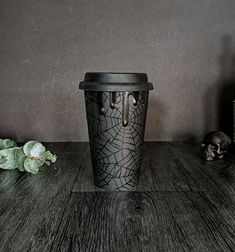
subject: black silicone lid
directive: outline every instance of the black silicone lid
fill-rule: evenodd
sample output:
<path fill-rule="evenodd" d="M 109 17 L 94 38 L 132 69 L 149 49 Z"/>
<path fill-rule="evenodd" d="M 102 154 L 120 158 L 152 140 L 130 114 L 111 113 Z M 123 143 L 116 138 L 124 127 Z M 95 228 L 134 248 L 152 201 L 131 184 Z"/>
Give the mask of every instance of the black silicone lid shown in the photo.
<path fill-rule="evenodd" d="M 81 89 L 89 91 L 146 91 L 154 89 L 152 84 L 148 82 L 148 78 L 146 73 L 121 73 L 115 72 L 117 73 L 105 72 L 87 72 L 85 75 L 84 81 L 80 82 L 79 87 Z"/>

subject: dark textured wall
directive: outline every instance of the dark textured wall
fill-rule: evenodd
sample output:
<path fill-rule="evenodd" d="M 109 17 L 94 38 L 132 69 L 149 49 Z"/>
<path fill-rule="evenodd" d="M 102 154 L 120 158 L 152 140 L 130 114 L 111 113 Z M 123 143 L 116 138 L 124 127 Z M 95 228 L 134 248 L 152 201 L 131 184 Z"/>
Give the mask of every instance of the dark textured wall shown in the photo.
<path fill-rule="evenodd" d="M 218 119 L 223 119 L 225 104 L 230 96 L 235 70 L 235 0 L 174 0 L 50 0 L 33 1 L 29 0 L 0 0 L 0 137 L 10 136 L 23 141 L 34 138 L 43 141 L 69 141 L 88 140 L 83 93 L 78 90 L 78 82 L 83 78 L 86 71 L 105 71 L 146 72 L 156 89 L 150 94 L 150 99 L 145 140 L 178 140 L 195 138 L 200 139 L 205 132 L 218 126 Z"/>

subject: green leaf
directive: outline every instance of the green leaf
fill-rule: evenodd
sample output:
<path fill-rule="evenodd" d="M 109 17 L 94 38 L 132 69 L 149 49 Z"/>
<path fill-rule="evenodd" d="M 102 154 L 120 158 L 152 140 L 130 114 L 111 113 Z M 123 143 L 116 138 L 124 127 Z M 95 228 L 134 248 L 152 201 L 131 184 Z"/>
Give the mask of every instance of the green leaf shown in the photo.
<path fill-rule="evenodd" d="M 4 149 L 3 143 L 3 139 L 0 139 L 0 150 Z"/>
<path fill-rule="evenodd" d="M 22 148 L 18 148 L 15 153 L 16 160 L 17 166 L 20 171 L 25 171 L 24 165 L 24 161 L 26 157 L 22 150 Z"/>
<path fill-rule="evenodd" d="M 0 164 L 0 168 L 5 169 L 15 169 L 17 168 L 16 155 L 15 157 L 16 153 L 16 150 L 20 149 L 17 147 L 13 147 L 15 148 L 12 148 L 0 150 L 0 155 L 2 158 L 3 160 L 3 156 L 5 160 L 6 161 Z"/>
<path fill-rule="evenodd" d="M 4 149 L 13 148 L 11 147 L 16 147 L 16 142 L 14 140 L 10 139 L 0 139 L 0 150 Z"/>
<path fill-rule="evenodd" d="M 30 156 L 30 152 L 33 146 L 37 143 L 39 142 L 36 141 L 28 141 L 28 142 L 24 144 L 23 149 L 23 150 L 25 154 L 25 155 Z"/>
<path fill-rule="evenodd" d="M 51 163 L 49 161 L 45 161 L 45 164 L 49 166 Z"/>
<path fill-rule="evenodd" d="M 16 147 L 16 142 L 11 139 L 0 139 L 0 168 L 5 169 L 14 169 L 18 168 L 21 171 L 26 171 L 34 174 L 38 173 L 40 167 L 45 164 L 49 165 L 52 163 L 56 162 L 57 157 L 50 152 L 51 151 L 46 151 L 45 147 L 41 143 L 37 141 L 28 141 L 25 145 L 20 147 Z"/>
<path fill-rule="evenodd" d="M 43 156 L 43 155 L 46 150 L 44 146 L 40 143 L 36 141 L 30 141 L 28 142 L 24 145 L 23 150 L 25 154 L 25 155 L 33 157 L 37 157 L 38 158 L 42 156 Z"/>
<path fill-rule="evenodd" d="M 55 154 L 54 156 L 50 151 L 46 151 L 43 156 L 46 158 L 44 159 L 51 161 L 53 163 L 55 163 L 57 158 Z"/>
<path fill-rule="evenodd" d="M 31 156 L 37 157 L 41 157 L 46 150 L 44 146 L 40 143 L 39 142 L 35 144 L 34 145 L 31 150 L 31 152 L 30 150 Z"/>
<path fill-rule="evenodd" d="M 40 143 L 36 141 L 29 141 L 23 146 L 23 150 L 26 156 L 32 160 L 36 161 L 38 167 L 42 166 L 45 162 L 46 158 L 45 157 L 45 152 L 46 150 L 44 146 Z"/>
<path fill-rule="evenodd" d="M 2 155 L 1 157 L 0 155 L 0 164 L 3 164 L 7 161 L 6 156 Z"/>
<path fill-rule="evenodd" d="M 4 139 L 2 143 L 3 143 L 4 150 L 5 149 L 15 147 L 17 146 L 15 141 L 11 139 Z"/>
<path fill-rule="evenodd" d="M 51 159 L 51 162 L 54 163 L 56 162 L 57 158 L 56 154 L 55 156 L 54 154 Z"/>
<path fill-rule="evenodd" d="M 37 160 L 33 160 L 27 157 L 24 161 L 24 166 L 25 170 L 31 173 L 36 174 L 37 174 L 39 170 L 39 166 L 38 165 Z"/>

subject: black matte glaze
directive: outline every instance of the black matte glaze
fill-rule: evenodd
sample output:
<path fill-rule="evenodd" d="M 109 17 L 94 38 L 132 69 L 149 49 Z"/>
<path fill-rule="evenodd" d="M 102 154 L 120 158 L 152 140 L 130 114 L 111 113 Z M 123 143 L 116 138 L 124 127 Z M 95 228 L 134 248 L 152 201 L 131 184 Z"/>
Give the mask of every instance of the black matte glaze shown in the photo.
<path fill-rule="evenodd" d="M 80 82 L 79 88 L 83 90 L 92 91 L 109 91 L 113 92 L 118 91 L 146 91 L 154 89 L 152 84 L 148 82 L 147 74 L 145 73 L 121 73 L 99 72 L 90 72 L 85 75 L 84 81 Z"/>
<path fill-rule="evenodd" d="M 134 99 L 132 92 L 115 92 L 115 104 L 111 108 L 110 103 L 110 92 L 96 92 L 86 91 L 85 94 L 88 127 L 92 162 L 95 185 L 99 188 L 109 191 L 121 191 L 134 190 L 138 184 L 139 178 L 139 171 L 142 159 L 142 149 L 144 137 L 146 114 L 148 103 L 148 91 L 141 91 L 138 95 L 138 99 Z"/>
<path fill-rule="evenodd" d="M 94 182 L 97 187 L 109 191 L 125 191 L 135 189 L 138 184 L 139 178 L 139 173 L 142 157 L 142 148 L 144 137 L 145 125 L 148 102 L 148 94 L 150 89 L 152 89 L 152 84 L 148 82 L 147 74 L 143 73 L 86 73 L 84 81 L 80 83 L 80 89 L 85 89 L 86 110 L 89 134 L 89 138 L 94 178 Z"/>

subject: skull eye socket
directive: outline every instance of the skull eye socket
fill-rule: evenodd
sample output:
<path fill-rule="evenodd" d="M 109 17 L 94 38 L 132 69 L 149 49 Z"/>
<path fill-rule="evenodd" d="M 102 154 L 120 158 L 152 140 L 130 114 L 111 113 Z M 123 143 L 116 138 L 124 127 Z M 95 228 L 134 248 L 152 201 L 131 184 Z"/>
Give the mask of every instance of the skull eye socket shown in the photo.
<path fill-rule="evenodd" d="M 207 144 L 209 143 L 206 144 L 204 142 L 201 146 L 203 150 L 211 149 L 209 150 L 217 152 L 219 149 L 219 145 L 212 143 Z"/>
<path fill-rule="evenodd" d="M 217 144 L 212 143 L 210 144 L 214 149 L 216 151 L 220 150 L 219 149 L 219 145 Z"/>

